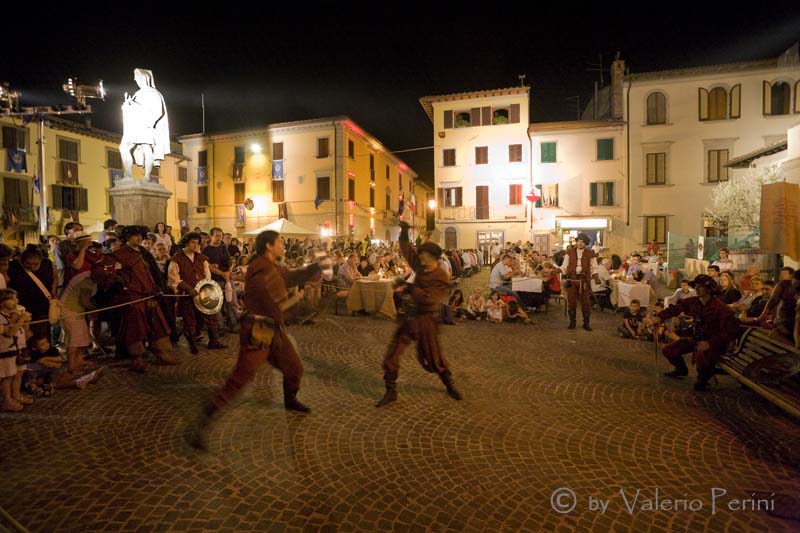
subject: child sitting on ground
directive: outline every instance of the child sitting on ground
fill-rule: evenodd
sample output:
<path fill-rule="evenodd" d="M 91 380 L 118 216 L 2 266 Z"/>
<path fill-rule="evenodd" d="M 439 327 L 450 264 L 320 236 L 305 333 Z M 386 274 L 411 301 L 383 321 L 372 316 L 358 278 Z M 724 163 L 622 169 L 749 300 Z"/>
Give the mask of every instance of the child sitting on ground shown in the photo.
<path fill-rule="evenodd" d="M 486 310 L 487 308 L 487 319 L 494 323 L 501 323 L 503 320 L 503 315 L 506 304 L 500 299 L 500 295 L 496 292 L 492 292 L 490 299 L 487 303 Z"/>
<path fill-rule="evenodd" d="M 36 336 L 29 340 L 28 344 L 32 361 L 27 366 L 27 370 L 24 387 L 26 391 L 37 397 L 52 395 L 59 372 L 62 366 L 62 358 L 58 350 L 50 345 L 49 339 L 45 336 Z"/>
<path fill-rule="evenodd" d="M 533 322 L 528 315 L 517 302 L 512 302 L 508 303 L 507 311 L 505 319 L 509 322 L 514 322 L 528 324 L 528 325 L 533 324 Z"/>
<path fill-rule="evenodd" d="M 641 310 L 640 301 L 636 299 L 630 301 L 630 305 L 623 315 L 623 324 L 618 327 L 618 331 L 621 337 L 626 338 L 638 339 L 644 335 L 644 326 L 643 324 L 644 314 Z"/>
<path fill-rule="evenodd" d="M 471 296 L 469 297 L 467 309 L 467 316 L 472 319 L 479 320 L 486 318 L 486 301 L 480 289 L 476 288 Z"/>

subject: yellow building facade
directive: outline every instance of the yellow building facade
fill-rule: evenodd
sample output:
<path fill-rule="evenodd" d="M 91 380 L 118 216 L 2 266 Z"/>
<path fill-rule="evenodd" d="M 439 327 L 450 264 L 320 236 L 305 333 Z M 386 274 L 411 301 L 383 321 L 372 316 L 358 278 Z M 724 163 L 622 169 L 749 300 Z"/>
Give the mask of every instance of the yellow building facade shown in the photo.
<path fill-rule="evenodd" d="M 238 236 L 283 217 L 321 237 L 351 236 L 360 239 L 367 235 L 375 239 L 396 240 L 399 205 L 404 202 L 403 219 L 424 231 L 426 187 L 411 168 L 393 154 L 378 140 L 345 115 L 339 117 L 275 124 L 262 128 L 215 134 L 196 134 L 179 137 L 184 153 L 189 159 L 189 226 L 207 229 L 215 225 Z"/>
<path fill-rule="evenodd" d="M 87 229 L 101 227 L 104 220 L 113 218 L 113 203 L 108 193 L 114 179 L 123 176 L 122 165 L 118 147 L 121 138 L 119 134 L 91 127 L 82 122 L 55 118 L 50 118 L 44 132 L 45 159 L 46 201 L 49 208 L 49 234 L 62 235 L 64 224 L 76 219 Z M 0 171 L 3 202 L 3 226 L 0 240 L 14 247 L 38 242 L 40 231 L 37 221 L 40 202 L 38 191 L 38 123 L 25 124 L 19 119 L 0 117 L 3 141 Z M 167 203 L 166 224 L 173 226 L 175 237 L 179 234 L 181 215 L 188 212 L 188 168 L 186 158 L 177 153 L 168 155 L 158 170 L 158 179 L 172 194 Z M 144 170 L 135 167 L 134 178 L 141 179 Z"/>

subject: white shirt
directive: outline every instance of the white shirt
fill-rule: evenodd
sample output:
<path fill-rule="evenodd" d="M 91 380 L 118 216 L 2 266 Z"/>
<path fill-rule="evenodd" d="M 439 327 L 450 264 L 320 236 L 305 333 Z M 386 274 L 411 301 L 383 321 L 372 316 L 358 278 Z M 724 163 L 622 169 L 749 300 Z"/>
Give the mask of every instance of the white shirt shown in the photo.
<path fill-rule="evenodd" d="M 498 262 L 495 266 L 490 273 L 489 288 L 492 289 L 498 286 L 503 285 L 506 280 L 505 277 L 511 272 L 511 268 L 506 266 L 503 262 Z"/>
<path fill-rule="evenodd" d="M 464 268 L 470 268 L 472 265 L 472 259 L 470 254 L 466 252 L 464 253 L 463 253 L 461 257 L 462 261 L 462 264 Z"/>
<path fill-rule="evenodd" d="M 442 256 L 439 261 L 440 265 L 440 266 L 444 271 L 448 273 L 449 274 L 447 275 L 452 277 L 452 269 L 449 260 Z"/>
<path fill-rule="evenodd" d="M 171 261 L 168 270 L 168 286 L 174 290 L 177 291 L 181 281 L 179 264 L 175 261 Z M 204 265 L 205 279 L 211 279 L 211 274 L 208 261 L 204 261 Z M 193 263 L 194 259 L 194 253 L 190 253 L 184 250 L 180 253 L 184 253 Z"/>
<path fill-rule="evenodd" d="M 581 261 L 583 253 L 586 249 L 582 250 L 576 248 L 577 258 L 576 274 L 581 274 L 582 270 Z M 566 275 L 570 262 L 570 257 L 569 253 L 565 254 L 563 263 L 560 268 Z M 591 272 L 592 274 L 596 274 L 598 269 L 598 265 L 596 257 L 593 257 L 590 262 Z"/>

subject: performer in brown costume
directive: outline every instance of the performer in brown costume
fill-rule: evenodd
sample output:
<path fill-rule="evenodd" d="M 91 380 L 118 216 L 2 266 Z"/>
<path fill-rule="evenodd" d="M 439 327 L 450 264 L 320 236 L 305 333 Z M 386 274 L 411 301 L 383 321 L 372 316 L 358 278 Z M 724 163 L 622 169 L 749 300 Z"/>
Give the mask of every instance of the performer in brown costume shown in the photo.
<path fill-rule="evenodd" d="M 140 226 L 128 226 L 123 229 L 121 239 L 126 243 L 106 258 L 115 260 L 114 271 L 107 268 L 107 261 L 99 262 L 93 269 L 93 279 L 100 285 L 108 287 L 117 282 L 123 287 L 111 302 L 115 304 L 133 301 L 157 295 L 158 289 L 151 273 L 156 267 L 155 260 L 151 254 L 139 246 L 147 234 L 147 228 Z M 162 364 L 178 364 L 179 361 L 173 352 L 169 337 L 170 329 L 155 297 L 120 308 L 123 316 L 120 336 L 132 359 L 130 370 L 143 373 L 148 366 L 143 359 L 145 349 L 144 342 L 147 341 L 150 349 Z"/>
<path fill-rule="evenodd" d="M 286 333 L 283 312 L 303 299 L 303 290 L 298 290 L 290 297 L 288 290 L 321 275 L 321 263 L 315 263 L 302 269 L 290 270 L 276 261 L 285 254 L 285 244 L 279 233 L 272 231 L 266 231 L 259 234 L 255 243 L 255 259 L 249 262 L 245 282 L 244 298 L 246 313 L 241 319 L 240 332 L 240 351 L 235 369 L 222 388 L 215 393 L 204 409 L 199 422 L 187 437 L 190 444 L 197 448 L 206 449 L 205 431 L 215 413 L 230 403 L 253 378 L 257 370 L 267 361 L 283 373 L 284 409 L 307 413 L 311 409 L 296 399 L 303 373 L 303 365 L 293 343 Z"/>
<path fill-rule="evenodd" d="M 206 315 L 197 310 L 192 299 L 197 296 L 196 286 L 201 280 L 211 280 L 211 273 L 207 257 L 199 252 L 201 238 L 200 233 L 190 232 L 184 236 L 181 242 L 182 249 L 173 256 L 168 271 L 168 285 L 179 294 L 184 294 L 188 296 L 177 300 L 178 314 L 183 318 L 184 332 L 192 354 L 198 354 L 196 340 L 200 333 L 199 329 L 204 322 L 207 326 L 209 339 L 207 347 L 211 349 L 223 349 L 227 347 L 219 341 L 219 325 L 218 314 Z"/>
<path fill-rule="evenodd" d="M 591 292 L 591 278 L 600 283 L 597 273 L 598 267 L 596 255 L 592 250 L 586 247 L 591 243 L 589 237 L 581 232 L 576 239 L 576 244 L 568 248 L 561 269 L 564 273 L 566 279 L 564 284 L 567 290 L 567 295 L 569 318 L 569 324 L 568 329 L 575 329 L 576 325 L 577 303 L 579 297 L 583 316 L 583 330 L 592 331 L 590 326 L 591 304 L 590 300 Z"/>
<path fill-rule="evenodd" d="M 450 285 L 450 276 L 439 267 L 438 261 L 442 253 L 441 247 L 432 242 L 425 242 L 416 249 L 409 241 L 409 225 L 405 222 L 400 222 L 401 230 L 399 240 L 401 252 L 414 271 L 413 283 L 403 284 L 399 289 L 409 293 L 415 305 L 396 331 L 383 361 L 384 378 L 386 387 L 385 395 L 376 403 L 376 407 L 381 407 L 396 400 L 398 396 L 396 388 L 401 356 L 410 343 L 417 341 L 417 357 L 421 366 L 428 372 L 437 373 L 447 390 L 448 395 L 457 400 L 461 400 L 462 396 L 454 387 L 450 370 L 439 345 L 437 317 L 448 293 Z"/>

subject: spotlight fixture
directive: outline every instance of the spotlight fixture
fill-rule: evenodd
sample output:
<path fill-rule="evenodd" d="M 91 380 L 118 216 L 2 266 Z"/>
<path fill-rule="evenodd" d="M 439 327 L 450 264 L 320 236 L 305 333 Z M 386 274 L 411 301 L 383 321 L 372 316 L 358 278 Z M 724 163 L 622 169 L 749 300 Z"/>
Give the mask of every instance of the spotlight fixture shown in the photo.
<path fill-rule="evenodd" d="M 0 109 L 9 110 L 14 110 L 18 108 L 19 104 L 20 92 L 11 89 L 9 82 L 0 82 Z"/>
<path fill-rule="evenodd" d="M 99 80 L 96 85 L 81 85 L 76 78 L 68 78 L 66 83 L 62 85 L 63 91 L 75 99 L 82 106 L 86 106 L 86 99 L 97 99 L 104 100 L 106 95 L 102 80 Z"/>

